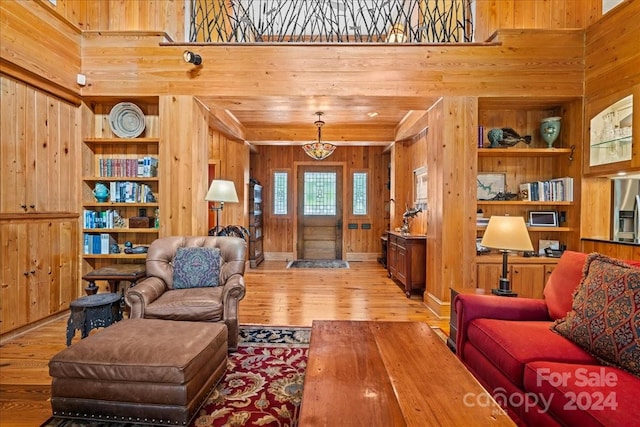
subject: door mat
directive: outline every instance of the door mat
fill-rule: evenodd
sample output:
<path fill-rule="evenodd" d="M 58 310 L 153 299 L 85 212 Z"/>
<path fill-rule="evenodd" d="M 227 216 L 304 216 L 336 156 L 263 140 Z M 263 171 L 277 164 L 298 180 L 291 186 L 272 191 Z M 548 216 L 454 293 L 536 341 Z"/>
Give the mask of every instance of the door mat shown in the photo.
<path fill-rule="evenodd" d="M 288 263 L 287 268 L 349 268 L 348 262 L 343 260 L 295 260 Z"/>

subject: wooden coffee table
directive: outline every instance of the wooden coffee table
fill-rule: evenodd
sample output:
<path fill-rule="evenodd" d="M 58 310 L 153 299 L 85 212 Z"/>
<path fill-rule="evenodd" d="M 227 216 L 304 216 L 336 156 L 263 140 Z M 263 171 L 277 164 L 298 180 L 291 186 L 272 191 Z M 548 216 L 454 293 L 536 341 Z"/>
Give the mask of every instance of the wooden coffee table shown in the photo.
<path fill-rule="evenodd" d="M 453 426 L 511 426 L 516 425 L 494 401 L 426 323 L 415 322 L 313 321 L 308 362 L 306 371 L 299 426 L 335 426 L 344 425 L 381 426 L 419 426 L 430 425 Z"/>

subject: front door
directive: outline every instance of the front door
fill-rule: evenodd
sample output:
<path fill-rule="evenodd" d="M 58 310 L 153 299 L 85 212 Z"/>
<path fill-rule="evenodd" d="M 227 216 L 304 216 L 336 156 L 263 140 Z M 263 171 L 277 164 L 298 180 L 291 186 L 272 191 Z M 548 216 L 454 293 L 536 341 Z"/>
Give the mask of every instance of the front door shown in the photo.
<path fill-rule="evenodd" d="M 297 203 L 298 231 L 298 244 L 297 248 L 298 258 L 303 259 L 329 260 L 342 259 L 342 166 L 301 166 L 298 171 L 298 199 Z"/>

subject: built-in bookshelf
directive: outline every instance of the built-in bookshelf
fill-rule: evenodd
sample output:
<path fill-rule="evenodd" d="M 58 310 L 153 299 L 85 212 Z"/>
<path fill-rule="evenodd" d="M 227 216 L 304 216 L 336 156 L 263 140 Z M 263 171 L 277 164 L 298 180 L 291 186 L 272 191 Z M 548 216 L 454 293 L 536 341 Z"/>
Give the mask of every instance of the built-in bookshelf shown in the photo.
<path fill-rule="evenodd" d="M 133 246 L 148 245 L 157 237 L 159 224 L 158 181 L 157 172 L 158 164 L 157 160 L 158 140 L 154 138 L 141 138 L 124 140 L 119 138 L 87 138 L 84 142 L 86 148 L 85 153 L 88 158 L 84 165 L 89 165 L 83 178 L 83 257 L 90 258 L 96 255 L 109 256 L 116 258 L 128 258 L 135 254 L 124 254 L 124 244 L 129 241 Z M 104 243 L 99 251 L 92 245 L 87 245 L 87 240 L 91 242 L 101 234 L 109 234 L 110 250 L 105 253 Z M 141 151 L 126 158 L 121 158 L 113 154 L 119 150 L 131 152 L 133 148 Z M 109 191 L 100 199 L 96 194 L 99 185 Z M 141 224 L 140 218 L 149 218 Z M 114 244 L 118 246 L 118 252 L 114 251 Z M 137 223 L 132 225 L 132 217 Z"/>
<path fill-rule="evenodd" d="M 478 163 L 478 174 L 500 175 L 504 181 L 503 194 L 493 200 L 477 200 L 477 243 L 481 238 L 491 215 L 524 216 L 534 249 L 534 256 L 528 258 L 512 257 L 510 275 L 513 283 L 519 283 L 519 277 L 527 277 L 522 281 L 543 285 L 554 265 L 553 259 L 545 258 L 544 246 L 556 245 L 575 250 L 579 250 L 580 232 L 580 184 L 581 168 L 580 155 L 582 143 L 582 105 L 580 99 L 570 98 L 543 99 L 525 98 L 479 98 L 478 103 L 478 124 L 483 127 L 484 144 L 477 149 Z M 501 263 L 496 261 L 498 255 L 477 255 L 477 287 L 489 289 L 494 288 L 501 273 Z M 520 143 L 512 147 L 488 148 L 487 133 L 491 128 L 514 128 L 522 136 L 531 135 L 530 144 Z M 541 120 L 547 117 L 562 117 L 562 126 L 559 137 L 550 149 L 542 138 L 539 130 Z M 555 220 L 551 225 L 529 221 L 536 216 L 546 218 L 546 214 Z M 523 295 L 539 297 L 539 292 L 531 293 L 521 289 Z"/>
<path fill-rule="evenodd" d="M 84 138 L 82 150 L 82 218 L 81 254 L 84 261 L 83 270 L 94 269 L 115 263 L 144 262 L 146 253 L 126 253 L 131 248 L 150 245 L 159 235 L 160 189 L 158 171 L 162 166 L 159 160 L 158 111 L 157 98 L 134 100 L 144 113 L 145 129 L 139 137 L 123 138 L 114 135 L 109 124 L 109 114 L 117 100 L 98 101 L 89 105 L 86 118 L 92 125 L 87 133 L 92 136 Z"/>

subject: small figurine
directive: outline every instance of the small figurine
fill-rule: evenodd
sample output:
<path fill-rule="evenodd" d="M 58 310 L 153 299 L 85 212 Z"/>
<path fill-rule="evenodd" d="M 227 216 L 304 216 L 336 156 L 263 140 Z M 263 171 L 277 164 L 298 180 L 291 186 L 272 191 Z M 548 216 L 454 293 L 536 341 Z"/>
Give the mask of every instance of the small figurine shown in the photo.
<path fill-rule="evenodd" d="M 410 219 L 416 217 L 418 213 L 422 212 L 422 208 L 409 208 L 407 205 L 405 213 L 403 215 L 403 224 L 400 230 L 403 234 L 408 234 L 409 232 L 409 227 Z"/>
<path fill-rule="evenodd" d="M 501 146 L 514 146 L 519 143 L 522 142 L 526 144 L 531 144 L 532 138 L 530 135 L 520 136 L 514 129 L 510 128 L 494 128 L 489 131 L 487 136 L 491 143 L 490 148 L 497 148 Z"/>

